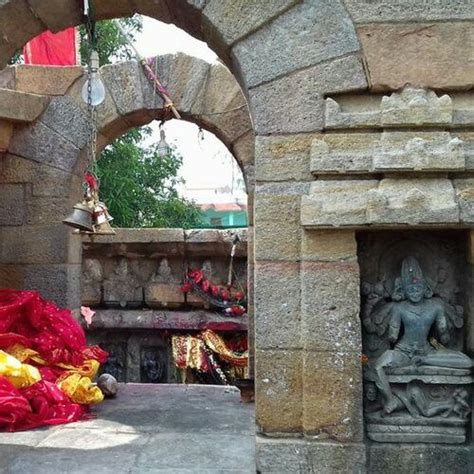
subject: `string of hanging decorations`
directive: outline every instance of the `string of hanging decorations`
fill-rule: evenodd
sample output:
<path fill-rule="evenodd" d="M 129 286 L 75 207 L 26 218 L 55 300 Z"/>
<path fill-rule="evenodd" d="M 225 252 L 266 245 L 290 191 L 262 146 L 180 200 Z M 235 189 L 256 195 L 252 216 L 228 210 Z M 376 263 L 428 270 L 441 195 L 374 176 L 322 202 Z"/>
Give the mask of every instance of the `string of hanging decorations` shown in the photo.
<path fill-rule="evenodd" d="M 234 271 L 233 268 L 233 262 L 237 247 L 240 241 L 239 235 L 235 235 L 232 244 L 228 274 L 227 284 L 224 286 L 218 285 L 213 283 L 206 278 L 202 270 L 196 269 L 189 270 L 186 274 L 181 290 L 184 293 L 195 292 L 203 299 L 208 302 L 210 306 L 219 310 L 226 316 L 241 316 L 245 314 L 247 310 L 247 303 L 244 291 L 237 279 L 235 280 L 241 289 L 235 288 L 233 280 Z"/>

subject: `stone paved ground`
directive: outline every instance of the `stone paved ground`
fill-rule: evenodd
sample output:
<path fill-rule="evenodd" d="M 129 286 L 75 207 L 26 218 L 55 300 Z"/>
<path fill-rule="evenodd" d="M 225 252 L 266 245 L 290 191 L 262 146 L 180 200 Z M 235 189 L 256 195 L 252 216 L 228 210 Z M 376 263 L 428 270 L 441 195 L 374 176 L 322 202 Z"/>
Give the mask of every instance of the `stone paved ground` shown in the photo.
<path fill-rule="evenodd" d="M 0 433 L 0 473 L 42 474 L 65 473 L 198 473 L 254 473 L 254 446 L 255 438 L 253 404 L 240 404 L 238 391 L 235 387 L 127 384 L 122 386 L 117 399 L 107 401 L 94 409 L 96 419 L 51 428 L 18 433 Z"/>

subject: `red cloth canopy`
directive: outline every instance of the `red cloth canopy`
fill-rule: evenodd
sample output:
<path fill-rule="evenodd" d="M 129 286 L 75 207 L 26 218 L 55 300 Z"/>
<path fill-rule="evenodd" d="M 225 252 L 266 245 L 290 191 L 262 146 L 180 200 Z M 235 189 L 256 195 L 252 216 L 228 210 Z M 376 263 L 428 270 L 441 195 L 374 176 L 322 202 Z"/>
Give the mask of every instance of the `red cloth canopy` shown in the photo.
<path fill-rule="evenodd" d="M 75 27 L 64 30 L 58 33 L 54 33 L 47 31 L 30 40 L 25 46 L 23 51 L 25 64 L 44 65 L 73 66 L 79 64 L 78 51 L 77 31 Z"/>

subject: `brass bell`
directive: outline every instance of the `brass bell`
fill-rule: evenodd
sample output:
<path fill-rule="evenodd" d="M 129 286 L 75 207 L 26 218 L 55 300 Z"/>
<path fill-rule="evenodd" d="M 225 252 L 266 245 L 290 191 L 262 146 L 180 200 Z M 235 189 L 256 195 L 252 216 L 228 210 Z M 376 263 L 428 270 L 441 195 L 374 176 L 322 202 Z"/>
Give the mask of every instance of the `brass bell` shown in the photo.
<path fill-rule="evenodd" d="M 112 235 L 116 233 L 115 232 L 109 223 L 114 219 L 109 213 L 107 208 L 104 203 L 98 202 L 94 209 L 93 217 L 94 219 L 94 223 L 93 227 L 94 229 L 94 233 L 103 234 L 108 234 Z"/>
<path fill-rule="evenodd" d="M 94 230 L 92 223 L 92 211 L 88 205 L 85 202 L 81 202 L 74 205 L 72 213 L 66 218 L 62 221 L 64 224 L 79 230 L 82 231 L 93 232 Z"/>

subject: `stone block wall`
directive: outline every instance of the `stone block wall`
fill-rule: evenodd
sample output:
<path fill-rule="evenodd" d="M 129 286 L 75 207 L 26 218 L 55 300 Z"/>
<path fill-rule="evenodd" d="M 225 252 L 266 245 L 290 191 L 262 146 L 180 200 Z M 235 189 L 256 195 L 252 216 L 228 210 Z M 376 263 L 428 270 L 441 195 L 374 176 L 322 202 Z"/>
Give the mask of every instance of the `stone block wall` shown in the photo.
<path fill-rule="evenodd" d="M 247 334 L 249 323 L 249 315 L 234 317 L 221 315 L 202 298 L 192 293 L 184 294 L 181 289 L 186 272 L 190 269 L 201 269 L 207 278 L 214 284 L 225 286 L 227 282 L 232 244 L 235 234 L 240 237 L 233 263 L 233 284 L 250 295 L 247 286 L 247 229 L 218 230 L 146 229 L 117 229 L 115 235 L 103 236 L 82 236 L 83 254 L 81 284 L 81 304 L 94 308 L 95 314 L 87 331 L 89 341 L 99 344 L 112 355 L 103 370 L 113 374 L 119 381 L 154 383 L 177 382 L 171 348 L 171 334 L 194 334 L 206 329 L 213 329 L 222 333 Z"/>
<path fill-rule="evenodd" d="M 249 263 L 255 283 L 256 365 L 257 468 L 261 472 L 381 472 L 433 470 L 461 473 L 469 472 L 472 443 L 455 448 L 443 446 L 370 446 L 363 443 L 360 352 L 360 324 L 356 316 L 360 304 L 356 233 L 373 229 L 452 229 L 469 231 L 472 246 L 473 175 L 472 162 L 473 102 L 472 45 L 474 22 L 472 0 L 421 1 L 407 0 L 286 0 L 277 1 L 151 0 L 102 0 L 100 14 L 104 18 L 137 11 L 175 24 L 208 43 L 235 74 L 249 103 L 255 137 L 255 162 L 247 168 L 249 176 L 255 176 L 254 260 Z M 79 22 L 80 11 L 76 3 L 69 0 L 59 15 L 54 0 L 40 2 L 7 0 L 0 7 L 0 18 L 22 18 L 22 28 L 15 28 L 15 21 L 0 21 L 0 61 L 6 62 L 16 48 L 45 27 L 56 30 Z M 138 118 L 134 113 L 110 120 L 104 138 L 122 132 Z M 49 149 L 59 149 L 68 162 L 69 145 L 53 135 Z M 234 142 L 235 150 L 254 149 L 251 133 Z M 472 356 L 472 294 L 471 290 L 466 348 Z M 128 105 L 118 97 L 117 108 Z M 204 77 L 197 68 L 196 81 Z"/>

